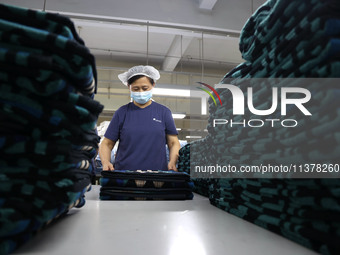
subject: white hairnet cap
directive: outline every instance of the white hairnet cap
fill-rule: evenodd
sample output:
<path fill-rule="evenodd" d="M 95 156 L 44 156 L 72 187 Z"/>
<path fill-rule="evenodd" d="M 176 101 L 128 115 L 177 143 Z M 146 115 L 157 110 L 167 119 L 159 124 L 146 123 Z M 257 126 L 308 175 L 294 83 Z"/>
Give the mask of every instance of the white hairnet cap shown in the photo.
<path fill-rule="evenodd" d="M 135 66 L 131 68 L 126 72 L 119 74 L 118 77 L 122 82 L 123 84 L 127 86 L 128 84 L 128 80 L 134 76 L 139 75 L 144 75 L 151 78 L 156 82 L 160 77 L 159 71 L 155 68 L 152 66 L 147 66 L 149 65 L 144 66 L 142 65 L 138 65 L 140 66 Z"/>

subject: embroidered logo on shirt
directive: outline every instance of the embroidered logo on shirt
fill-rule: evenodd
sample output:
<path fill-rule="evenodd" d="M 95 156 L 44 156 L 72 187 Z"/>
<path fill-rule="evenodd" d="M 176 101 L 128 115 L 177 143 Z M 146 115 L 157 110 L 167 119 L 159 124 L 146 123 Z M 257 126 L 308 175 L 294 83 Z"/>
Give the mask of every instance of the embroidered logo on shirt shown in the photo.
<path fill-rule="evenodd" d="M 155 118 L 152 119 L 157 122 L 162 123 L 162 121 Z"/>

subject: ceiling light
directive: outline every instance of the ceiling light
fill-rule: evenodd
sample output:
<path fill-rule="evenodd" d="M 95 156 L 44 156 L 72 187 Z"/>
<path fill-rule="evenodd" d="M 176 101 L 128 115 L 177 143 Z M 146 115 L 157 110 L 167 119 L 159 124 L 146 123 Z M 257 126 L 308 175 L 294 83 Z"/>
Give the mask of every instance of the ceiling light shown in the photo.
<path fill-rule="evenodd" d="M 197 139 L 202 138 L 202 136 L 186 136 L 186 138 Z"/>
<path fill-rule="evenodd" d="M 176 89 L 158 88 L 154 88 L 153 91 L 153 95 L 160 95 L 171 96 L 186 97 L 190 97 L 190 90 L 186 89 Z"/>
<path fill-rule="evenodd" d="M 184 113 L 173 113 L 172 116 L 174 119 L 181 119 L 185 118 L 186 114 Z"/>
<path fill-rule="evenodd" d="M 183 129 L 179 128 L 176 128 L 177 131 L 181 131 Z"/>

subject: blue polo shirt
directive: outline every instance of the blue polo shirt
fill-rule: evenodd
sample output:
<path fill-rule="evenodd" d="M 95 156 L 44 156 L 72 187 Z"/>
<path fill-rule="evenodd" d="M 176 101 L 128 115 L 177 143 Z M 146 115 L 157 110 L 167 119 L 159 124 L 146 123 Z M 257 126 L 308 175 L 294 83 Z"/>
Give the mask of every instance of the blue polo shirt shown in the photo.
<path fill-rule="evenodd" d="M 119 145 L 117 151 L 114 168 L 118 170 L 167 170 L 166 145 L 166 134 L 176 135 L 178 134 L 170 109 L 153 101 L 150 105 L 144 108 L 140 108 L 133 103 L 132 102 L 121 107 L 116 111 L 112 119 L 104 136 L 109 139 L 115 141 L 119 141 Z"/>

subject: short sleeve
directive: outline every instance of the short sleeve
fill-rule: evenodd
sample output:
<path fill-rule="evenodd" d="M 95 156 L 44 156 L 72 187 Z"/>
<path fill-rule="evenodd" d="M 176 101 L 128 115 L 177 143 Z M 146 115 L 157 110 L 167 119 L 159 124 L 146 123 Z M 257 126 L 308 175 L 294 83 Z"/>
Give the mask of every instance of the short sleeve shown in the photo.
<path fill-rule="evenodd" d="M 112 120 L 111 120 L 109 125 L 104 135 L 104 137 L 116 142 L 117 141 L 119 140 L 120 134 L 120 129 L 122 118 L 120 117 L 121 115 L 122 110 L 120 109 L 118 109 L 113 116 Z"/>
<path fill-rule="evenodd" d="M 170 110 L 171 109 L 166 108 L 165 113 L 165 133 L 167 134 L 174 135 L 178 135 L 178 132 L 177 132 L 173 117 L 172 118 L 172 114 Z"/>

